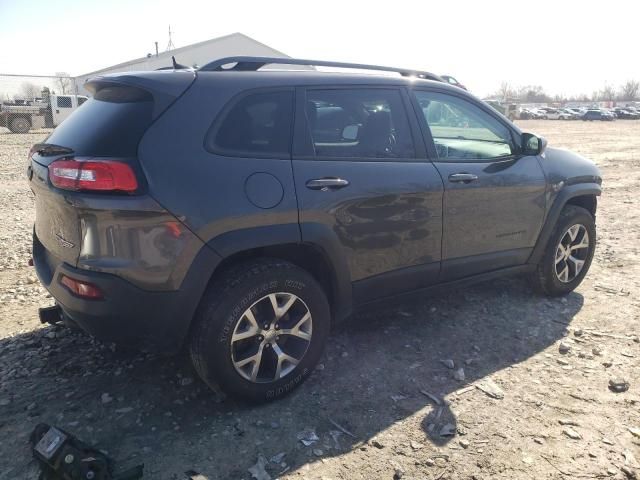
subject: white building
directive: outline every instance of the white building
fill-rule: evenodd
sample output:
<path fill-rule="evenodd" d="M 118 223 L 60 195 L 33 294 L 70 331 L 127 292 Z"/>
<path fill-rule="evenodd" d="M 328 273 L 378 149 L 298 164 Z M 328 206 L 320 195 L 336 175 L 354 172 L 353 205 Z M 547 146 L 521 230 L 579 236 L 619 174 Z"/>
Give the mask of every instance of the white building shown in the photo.
<path fill-rule="evenodd" d="M 260 56 L 289 58 L 288 56 L 241 33 L 234 33 L 225 36 L 197 43 L 165 52 L 161 52 L 157 55 L 153 54 L 75 77 L 75 83 L 78 94 L 84 95 L 88 93 L 82 86 L 89 79 L 95 76 L 111 73 L 131 71 L 147 71 L 169 66 L 173 65 L 171 57 L 174 56 L 179 64 L 194 67 L 202 66 L 214 60 L 231 56 Z"/>

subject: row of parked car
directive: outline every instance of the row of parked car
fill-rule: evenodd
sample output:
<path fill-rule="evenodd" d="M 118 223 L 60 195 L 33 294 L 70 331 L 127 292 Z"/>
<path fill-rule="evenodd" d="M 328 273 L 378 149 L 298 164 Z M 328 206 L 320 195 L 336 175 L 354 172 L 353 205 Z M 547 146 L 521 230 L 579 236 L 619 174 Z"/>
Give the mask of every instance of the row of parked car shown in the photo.
<path fill-rule="evenodd" d="M 560 108 L 546 107 L 522 109 L 519 113 L 519 119 L 540 119 L 563 120 L 593 120 L 612 121 L 617 118 L 622 119 L 640 119 L 640 110 L 632 106 L 626 107 L 617 107 L 612 109 L 590 108 Z"/>

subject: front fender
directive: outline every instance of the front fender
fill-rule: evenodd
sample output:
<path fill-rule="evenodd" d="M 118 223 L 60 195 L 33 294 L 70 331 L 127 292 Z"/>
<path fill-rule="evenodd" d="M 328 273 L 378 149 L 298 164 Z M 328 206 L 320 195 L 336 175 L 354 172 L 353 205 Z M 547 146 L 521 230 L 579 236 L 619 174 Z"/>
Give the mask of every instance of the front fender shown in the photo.
<path fill-rule="evenodd" d="M 556 195 L 552 205 L 549 210 L 543 227 L 541 231 L 533 251 L 527 263 L 532 264 L 537 264 L 543 255 L 544 251 L 562 210 L 571 198 L 588 195 L 601 195 L 602 189 L 600 184 L 593 182 L 587 183 L 577 183 L 566 185 Z"/>

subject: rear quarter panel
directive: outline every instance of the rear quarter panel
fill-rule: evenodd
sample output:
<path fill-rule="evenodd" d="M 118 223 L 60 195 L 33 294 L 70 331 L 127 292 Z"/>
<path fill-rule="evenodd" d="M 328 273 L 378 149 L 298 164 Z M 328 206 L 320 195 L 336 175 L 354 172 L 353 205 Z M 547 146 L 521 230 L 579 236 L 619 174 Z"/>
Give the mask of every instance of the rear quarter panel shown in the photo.
<path fill-rule="evenodd" d="M 227 157 L 214 154 L 205 149 L 204 141 L 208 131 L 218 114 L 234 95 L 249 87 L 218 78 L 227 74 L 201 74 L 189 90 L 164 114 L 152 126 L 143 137 L 139 149 L 139 159 L 147 180 L 150 194 L 208 245 L 224 256 L 260 242 L 260 234 L 256 235 L 256 228 L 267 226 L 281 226 L 278 243 L 300 241 L 296 195 L 290 158 L 274 159 Z M 246 193 L 248 178 L 257 173 L 260 179 L 264 172 L 276 178 L 282 189 L 281 200 L 271 208 L 261 208 L 250 201 Z M 244 232 L 251 238 L 250 242 L 229 232 Z M 251 187 L 260 190 L 260 183 Z M 273 186 L 267 182 L 265 189 Z"/>

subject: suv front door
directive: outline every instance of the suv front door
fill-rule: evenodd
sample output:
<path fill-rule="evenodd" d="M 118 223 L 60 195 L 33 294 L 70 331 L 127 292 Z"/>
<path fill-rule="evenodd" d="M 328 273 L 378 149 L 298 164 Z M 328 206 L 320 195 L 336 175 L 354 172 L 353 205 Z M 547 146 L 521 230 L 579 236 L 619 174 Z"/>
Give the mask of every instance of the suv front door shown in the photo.
<path fill-rule="evenodd" d="M 515 135 L 507 124 L 486 108 L 469 99 L 447 92 L 423 90 L 415 90 L 415 107 L 418 111 L 429 153 L 444 182 L 443 258 L 441 280 L 447 281 L 479 273 L 526 263 L 538 237 L 544 219 L 546 182 L 539 157 L 518 155 L 519 149 L 514 140 Z"/>
<path fill-rule="evenodd" d="M 421 135 L 415 115 L 406 115 L 411 108 L 408 93 L 400 88 L 352 87 L 326 87 L 298 89 L 293 163 L 302 238 L 303 242 L 322 243 L 339 255 L 353 286 L 353 297 L 356 304 L 429 285 L 438 281 L 441 253 L 443 183 L 434 166 L 427 160 L 423 143 L 413 141 Z"/>

